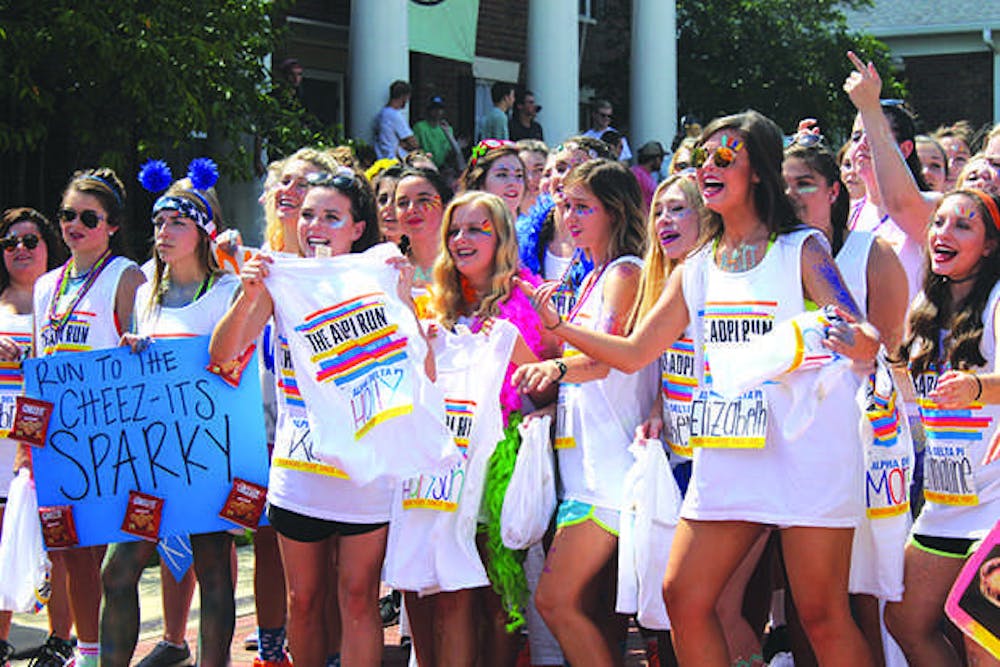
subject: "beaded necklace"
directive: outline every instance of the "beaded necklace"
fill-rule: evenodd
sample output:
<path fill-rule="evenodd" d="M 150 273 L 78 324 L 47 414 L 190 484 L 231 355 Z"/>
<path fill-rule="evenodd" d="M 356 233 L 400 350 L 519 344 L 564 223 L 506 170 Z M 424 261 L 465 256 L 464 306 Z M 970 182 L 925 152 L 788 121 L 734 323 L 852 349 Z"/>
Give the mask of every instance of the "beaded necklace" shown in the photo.
<path fill-rule="evenodd" d="M 63 265 L 56 291 L 49 306 L 48 319 L 50 327 L 54 333 L 58 333 L 66 324 L 81 301 L 96 281 L 100 274 L 112 258 L 111 249 L 107 248 L 85 275 L 83 284 L 78 288 L 66 310 L 61 315 L 57 314 L 58 303 L 61 297 L 67 293 L 70 281 L 70 268 L 75 268 L 75 258 Z"/>

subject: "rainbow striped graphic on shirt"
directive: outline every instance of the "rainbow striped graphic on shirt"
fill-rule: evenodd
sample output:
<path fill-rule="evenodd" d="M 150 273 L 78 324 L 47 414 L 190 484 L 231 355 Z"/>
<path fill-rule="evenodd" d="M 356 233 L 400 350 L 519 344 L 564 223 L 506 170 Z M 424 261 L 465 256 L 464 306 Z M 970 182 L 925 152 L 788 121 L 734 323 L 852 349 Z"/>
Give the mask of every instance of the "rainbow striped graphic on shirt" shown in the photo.
<path fill-rule="evenodd" d="M 981 403 L 974 403 L 967 408 L 957 409 L 947 409 L 939 408 L 935 402 L 927 399 L 917 399 L 922 423 L 928 441 L 954 441 L 977 442 L 983 440 L 983 431 L 992 423 L 992 417 L 979 415 L 983 407 Z"/>
<path fill-rule="evenodd" d="M 305 404 L 297 384 L 293 367 L 288 362 L 287 364 L 283 361 L 278 372 L 277 384 L 286 405 L 294 407 L 304 408 Z M 290 360 L 291 355 L 286 337 L 280 336 L 278 337 L 279 359 L 284 360 Z"/>
<path fill-rule="evenodd" d="M 0 392 L 12 392 L 21 393 L 23 384 L 23 374 L 21 361 L 4 361 L 0 363 Z M 0 332 L 0 336 L 7 336 L 13 339 L 18 346 L 25 354 L 30 352 L 32 344 L 32 335 L 29 333 Z"/>
<path fill-rule="evenodd" d="M 91 351 L 91 346 L 87 344 L 89 337 L 90 320 L 97 317 L 96 313 L 83 311 L 74 311 L 66 322 L 57 333 L 49 322 L 45 322 L 40 332 L 42 344 L 42 353 L 46 355 L 58 352 L 68 351 L 72 352 Z"/>
<path fill-rule="evenodd" d="M 694 348 L 692 339 L 681 338 L 666 352 L 662 359 L 663 364 L 661 375 L 662 390 L 664 397 L 668 400 L 683 403 L 691 403 L 694 390 L 697 386 L 697 381 L 693 374 L 694 364 Z M 679 371 L 687 368 L 691 368 L 691 373 L 687 374 Z"/>
<path fill-rule="evenodd" d="M 896 403 L 897 395 L 893 387 L 888 396 L 880 395 L 873 387 L 869 397 L 870 402 L 865 414 L 873 429 L 873 445 L 877 447 L 891 447 L 896 444 L 900 430 L 900 414 Z"/>
<path fill-rule="evenodd" d="M 471 400 L 451 399 L 445 398 L 446 423 L 453 435 L 456 445 L 463 450 L 467 449 L 476 406 L 476 402 Z"/>
<path fill-rule="evenodd" d="M 774 310 L 778 304 L 774 301 L 706 301 L 704 310 L 699 314 L 708 319 L 712 318 L 719 319 L 740 319 L 753 318 L 773 320 Z"/>
<path fill-rule="evenodd" d="M 385 305 L 380 293 L 363 295 L 323 309 L 307 316 L 306 321 L 295 329 L 308 339 L 312 336 L 322 337 L 330 345 L 310 358 L 320 367 L 315 380 L 322 383 L 332 380 L 338 387 L 365 375 L 375 368 L 400 362 L 407 358 L 405 348 L 408 340 L 404 337 L 393 337 L 399 326 L 388 323 L 384 313 Z"/>

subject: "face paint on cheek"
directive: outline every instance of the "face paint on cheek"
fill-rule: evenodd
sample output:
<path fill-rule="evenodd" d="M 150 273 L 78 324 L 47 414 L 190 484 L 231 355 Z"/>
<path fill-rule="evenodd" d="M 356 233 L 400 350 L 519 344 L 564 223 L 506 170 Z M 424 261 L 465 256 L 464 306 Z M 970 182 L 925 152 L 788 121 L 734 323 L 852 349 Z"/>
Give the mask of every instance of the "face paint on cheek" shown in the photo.
<path fill-rule="evenodd" d="M 579 207 L 575 211 L 578 216 L 589 216 L 594 214 L 596 210 L 594 207 Z"/>
<path fill-rule="evenodd" d="M 970 220 L 974 219 L 975 215 L 975 210 L 970 206 L 968 206 L 963 203 L 956 203 L 953 208 L 953 213 L 958 217 Z"/>
<path fill-rule="evenodd" d="M 483 220 L 481 224 L 481 230 L 484 235 L 488 236 L 492 236 L 494 229 L 492 223 L 488 220 Z"/>
<path fill-rule="evenodd" d="M 797 187 L 797 192 L 801 195 L 809 195 L 814 194 L 818 191 L 819 187 L 816 185 L 808 185 L 804 186 Z"/>
<path fill-rule="evenodd" d="M 428 211 L 437 210 L 442 208 L 442 202 L 440 196 L 434 195 L 423 202 L 422 202 L 420 206 L 423 211 Z"/>

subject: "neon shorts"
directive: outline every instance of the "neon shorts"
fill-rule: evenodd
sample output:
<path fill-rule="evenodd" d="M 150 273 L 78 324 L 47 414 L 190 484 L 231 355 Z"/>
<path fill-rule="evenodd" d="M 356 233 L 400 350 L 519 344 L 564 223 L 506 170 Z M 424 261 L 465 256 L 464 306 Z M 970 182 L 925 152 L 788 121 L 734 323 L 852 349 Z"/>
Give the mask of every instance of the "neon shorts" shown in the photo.
<path fill-rule="evenodd" d="M 979 544 L 977 540 L 962 538 L 950 538 L 913 534 L 909 543 L 915 548 L 926 553 L 942 557 L 964 560 L 975 551 Z"/>
<path fill-rule="evenodd" d="M 561 501 L 557 510 L 556 523 L 557 529 L 583 523 L 590 520 L 607 532 L 617 537 L 619 533 L 620 522 L 619 517 L 619 511 L 596 506 L 592 504 L 570 499 Z"/>

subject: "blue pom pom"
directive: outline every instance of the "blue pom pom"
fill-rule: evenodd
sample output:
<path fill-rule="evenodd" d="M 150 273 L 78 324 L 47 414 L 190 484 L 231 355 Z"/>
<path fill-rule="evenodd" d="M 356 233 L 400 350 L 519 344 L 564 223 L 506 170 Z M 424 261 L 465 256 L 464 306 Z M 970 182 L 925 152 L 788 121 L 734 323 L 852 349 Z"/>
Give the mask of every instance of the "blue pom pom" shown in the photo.
<path fill-rule="evenodd" d="M 138 178 L 144 189 L 153 193 L 158 193 L 164 191 L 171 185 L 173 178 L 171 170 L 165 161 L 151 159 L 142 165 L 139 172 Z"/>
<path fill-rule="evenodd" d="M 209 158 L 196 158 L 189 164 L 187 176 L 191 181 L 195 190 L 206 190 L 212 188 L 216 183 L 219 177 L 219 173 L 218 168 L 215 162 Z"/>

